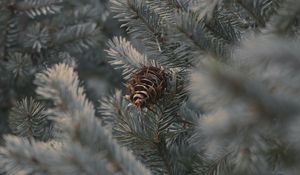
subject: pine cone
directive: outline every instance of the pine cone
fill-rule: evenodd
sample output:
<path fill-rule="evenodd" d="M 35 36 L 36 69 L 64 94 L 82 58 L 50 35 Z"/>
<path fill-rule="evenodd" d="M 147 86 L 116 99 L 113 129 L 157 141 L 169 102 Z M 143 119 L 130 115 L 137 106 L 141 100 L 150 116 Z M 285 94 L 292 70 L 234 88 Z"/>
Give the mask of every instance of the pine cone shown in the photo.
<path fill-rule="evenodd" d="M 164 95 L 166 88 L 167 84 L 166 80 L 167 78 L 166 74 L 163 69 L 151 66 L 147 67 L 145 66 L 133 73 L 128 81 L 127 80 L 126 86 L 130 94 L 125 98 L 128 100 L 135 106 L 140 110 L 145 107 L 147 107 L 152 104 L 154 104 Z"/>

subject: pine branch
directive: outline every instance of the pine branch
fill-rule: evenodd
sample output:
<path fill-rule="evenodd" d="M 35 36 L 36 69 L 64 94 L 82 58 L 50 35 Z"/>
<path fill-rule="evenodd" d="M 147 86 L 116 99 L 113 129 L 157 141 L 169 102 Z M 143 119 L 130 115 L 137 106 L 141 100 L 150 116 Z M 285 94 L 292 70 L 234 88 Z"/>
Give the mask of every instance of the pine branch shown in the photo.
<path fill-rule="evenodd" d="M 244 32 L 245 24 L 239 15 L 231 10 L 229 10 L 224 7 L 213 14 L 213 18 L 209 19 L 210 18 L 203 18 L 205 25 L 209 31 L 211 31 L 213 35 L 217 37 L 222 38 L 227 42 L 231 44 L 234 44 L 238 42 L 241 38 L 241 33 Z"/>
<path fill-rule="evenodd" d="M 192 75 L 192 81 L 194 84 L 192 90 L 195 94 L 194 95 L 194 100 L 198 100 L 202 98 L 202 105 L 208 106 L 207 110 L 220 108 L 222 106 L 227 106 L 226 104 L 233 102 L 234 104 L 235 98 L 241 98 L 252 106 L 253 110 L 258 113 L 256 115 L 267 117 L 266 119 L 269 120 L 274 117 L 279 116 L 290 116 L 294 115 L 297 111 L 297 104 L 295 104 L 278 96 L 273 96 L 261 85 L 257 81 L 249 79 L 245 79 L 245 75 L 241 73 L 237 73 L 233 71 L 223 70 L 226 68 L 222 68 L 214 65 L 211 68 L 211 76 L 214 77 L 212 80 L 203 73 L 196 73 Z M 211 88 L 212 89 L 207 89 L 202 86 L 201 92 L 198 89 L 200 84 L 204 85 L 202 84 L 206 83 L 207 87 L 218 87 L 222 86 L 226 93 L 221 92 L 217 89 Z M 212 84 L 213 82 L 218 83 L 213 85 Z M 207 95 L 207 94 L 211 94 L 211 97 Z M 229 95 L 225 98 L 224 95 Z M 204 100 L 203 97 L 208 97 Z M 220 100 L 223 98 L 225 100 Z M 268 117 L 272 117 L 268 119 Z"/>
<path fill-rule="evenodd" d="M 219 153 L 217 157 L 212 160 L 207 158 L 206 155 L 203 155 L 199 154 L 193 166 L 194 166 L 193 174 L 208 175 L 228 175 L 234 172 L 232 170 L 232 165 L 228 165 L 230 164 L 230 161 L 228 160 L 230 157 L 231 153 Z"/>
<path fill-rule="evenodd" d="M 203 22 L 197 20 L 197 16 L 190 12 L 186 12 L 188 13 L 183 13 L 178 16 L 177 21 L 178 21 L 175 27 L 174 26 L 175 30 L 171 30 L 169 35 L 167 35 L 175 41 L 173 42 L 180 41 L 184 41 L 184 44 L 191 48 L 192 51 L 196 51 L 197 54 L 205 53 L 209 53 L 218 56 L 216 57 L 221 57 L 221 59 L 226 59 L 226 58 L 229 53 L 228 43 L 223 39 L 213 35 L 207 28 Z"/>
<path fill-rule="evenodd" d="M 225 0 L 191 0 L 189 3 L 190 9 L 195 12 L 195 11 L 199 11 L 200 12 L 199 17 L 200 19 L 205 18 L 207 18 L 209 20 L 213 18 L 213 15 L 216 10 L 217 10 L 218 6 L 220 6 L 223 2 Z M 226 1 L 225 3 L 230 3 Z"/>
<path fill-rule="evenodd" d="M 172 24 L 176 24 L 176 19 L 174 14 L 176 14 L 182 11 L 188 11 L 187 5 L 188 7 L 188 1 L 186 0 L 170 0 L 156 1 L 152 1 L 146 0 L 147 4 L 149 4 L 155 13 L 161 18 L 164 23 L 168 24 L 168 23 Z"/>
<path fill-rule="evenodd" d="M 19 28 L 18 13 L 16 13 L 14 9 L 10 9 L 13 5 L 10 4 L 8 5 L 3 3 L 3 8 L 6 5 L 9 10 L 5 9 L 1 9 L 1 13 L 9 13 L 7 17 L 4 17 L 1 22 L 3 22 L 4 26 L 2 29 L 2 30 L 6 32 L 3 33 L 3 41 L 1 41 L 1 44 L 3 48 L 3 57 L 6 62 L 8 59 L 7 57 L 10 49 L 18 44 L 17 43 L 17 42 L 19 34 Z M 1 3 L 0 5 L 2 5 Z"/>
<path fill-rule="evenodd" d="M 298 91 L 295 89 L 299 89 L 298 82 L 298 72 L 300 66 L 299 61 L 299 50 L 298 48 L 299 44 L 299 40 L 292 40 L 288 38 L 285 38 L 273 36 L 261 36 L 251 39 L 247 40 L 243 42 L 243 46 L 236 52 L 234 60 L 236 62 L 239 64 L 239 69 L 243 70 L 247 73 L 257 81 L 257 83 L 263 84 L 262 87 L 276 98 L 282 98 L 282 102 L 284 101 L 290 103 L 291 108 L 287 111 L 295 111 L 293 108 L 293 104 L 298 104 L 298 101 L 295 97 Z"/>
<path fill-rule="evenodd" d="M 114 37 L 113 39 L 108 42 L 109 49 L 107 50 L 106 51 L 111 59 L 110 64 L 114 65 L 118 69 L 122 68 L 123 70 L 123 75 L 125 79 L 129 78 L 129 76 L 132 72 L 133 71 L 143 66 L 151 65 L 151 63 L 146 56 L 135 49 L 131 44 L 131 43 L 124 38 L 120 37 Z"/>
<path fill-rule="evenodd" d="M 135 110 L 131 110 L 127 107 L 127 103 L 123 97 L 120 91 L 116 91 L 115 95 L 107 99 L 103 99 L 101 102 L 101 107 L 99 111 L 103 117 L 106 126 L 112 129 L 114 137 L 123 145 L 131 149 L 135 154 L 139 158 L 154 172 L 160 173 L 164 171 L 161 158 L 158 154 L 156 145 L 154 142 L 155 137 L 153 131 L 149 125 L 153 125 L 153 118 L 149 116 L 147 121 L 142 118 L 146 116 L 144 116 L 139 113 Z"/>
<path fill-rule="evenodd" d="M 175 122 L 170 126 L 170 130 L 168 134 L 168 138 L 170 139 L 170 143 L 169 141 L 170 146 L 174 145 L 174 146 L 179 143 L 183 143 L 189 142 L 196 145 L 199 144 L 200 138 L 192 138 L 192 136 L 195 132 L 196 127 L 198 122 L 201 115 L 198 112 L 200 111 L 195 111 L 195 109 L 191 109 L 190 106 L 189 108 L 186 102 L 181 105 L 179 110 L 176 115 L 176 122 Z M 178 145 L 181 146 L 180 144 Z"/>
<path fill-rule="evenodd" d="M 260 27 L 265 27 L 266 23 L 269 21 L 271 16 L 276 13 L 277 10 L 279 6 L 282 2 L 281 0 L 235 0 L 237 1 L 231 0 L 215 0 L 213 1 L 203 0 L 201 1 L 191 1 L 190 7 L 191 6 L 193 11 L 196 11 L 200 13 L 199 17 L 201 18 L 199 19 L 206 18 L 210 20 L 216 19 L 214 18 L 214 14 L 225 9 L 231 11 L 235 11 L 237 8 L 240 16 L 241 15 L 247 14 L 250 18 L 254 19 L 255 23 Z"/>
<path fill-rule="evenodd" d="M 179 109 L 180 105 L 186 98 L 186 93 L 183 89 L 182 84 L 174 82 L 173 86 L 178 86 L 173 89 L 169 89 L 170 93 L 163 100 L 146 111 L 138 114 L 135 109 L 129 107 L 119 90 L 113 97 L 102 100 L 101 103 L 100 114 L 104 117 L 104 121 L 107 125 L 107 127 L 112 129 L 114 137 L 121 143 L 129 148 L 131 148 L 138 157 L 150 167 L 154 172 L 159 173 L 168 172 L 168 174 L 172 174 L 174 167 L 171 163 L 171 159 L 172 155 L 170 155 L 166 140 L 169 133 L 169 129 L 176 119 L 176 115 Z"/>
<path fill-rule="evenodd" d="M 190 9 L 187 9 L 188 1 L 164 1 L 160 2 L 152 1 L 147 1 L 147 5 L 148 3 L 156 14 L 157 13 L 158 15 L 166 25 L 170 25 L 170 29 L 178 23 L 176 16 L 183 13 L 192 13 L 196 16 L 198 22 L 202 23 L 203 27 L 212 32 L 212 34 L 221 38 L 228 41 L 237 38 L 234 30 L 234 26 L 232 21 L 238 22 L 237 17 L 230 11 L 226 11 L 224 5 L 222 9 L 210 15 L 214 15 L 214 18 L 210 18 L 202 16 L 203 11 L 197 10 L 193 10 L 196 2 L 190 2 Z M 209 1 L 205 2 L 197 2 L 197 5 L 199 5 L 207 7 L 207 4 L 215 2 Z M 232 35 L 231 37 L 228 37 L 228 33 Z M 217 4 L 222 2 L 218 0 Z"/>
<path fill-rule="evenodd" d="M 259 27 L 263 27 L 265 26 L 265 22 L 263 20 L 259 15 L 260 14 L 255 13 L 254 9 L 256 8 L 251 5 L 255 5 L 256 4 L 252 4 L 254 3 L 250 1 L 250 4 L 248 0 L 236 0 L 236 1 L 242 8 L 246 10 L 251 17 L 256 21 L 256 23 Z"/>
<path fill-rule="evenodd" d="M 162 43 L 165 41 L 163 23 L 159 15 L 154 12 L 143 0 L 127 0 L 129 1 L 121 0 L 114 0 L 111 7 L 112 11 L 117 14 L 113 17 L 120 19 L 118 20 L 122 22 L 122 27 L 127 27 L 127 30 L 131 35 L 134 38 L 140 39 L 145 47 L 148 55 L 154 58 L 157 56 L 158 51 L 160 51 Z"/>
<path fill-rule="evenodd" d="M 180 32 L 185 33 L 181 30 L 173 30 L 178 27 L 178 16 L 183 13 L 187 13 L 187 2 L 172 1 L 164 1 L 160 2 L 152 1 L 147 1 L 147 5 L 160 20 L 163 25 L 162 31 L 167 31 L 158 36 L 157 42 L 159 46 L 159 50 L 162 53 L 156 56 L 154 53 L 154 57 L 159 57 L 160 62 L 164 65 L 170 68 L 177 67 L 190 67 L 193 63 L 193 56 L 200 53 L 185 45 L 181 45 L 182 38 L 177 38 Z M 174 32 L 175 34 L 176 37 L 174 37 Z M 190 38 L 190 36 L 187 37 Z"/>
<path fill-rule="evenodd" d="M 140 164 L 128 150 L 119 146 L 106 129 L 102 127 L 100 122 L 94 116 L 94 111 L 93 106 L 86 98 L 83 87 L 80 86 L 77 74 L 74 72 L 73 68 L 69 67 L 64 64 L 59 64 L 48 70 L 43 73 L 38 74 L 34 83 L 38 86 L 36 92 L 44 98 L 47 99 L 53 100 L 56 107 L 53 112 L 55 115 L 60 114 L 68 116 L 66 119 L 64 116 L 63 120 L 58 120 L 62 129 L 66 131 L 66 137 L 71 139 L 72 141 L 90 149 L 94 152 L 98 152 L 101 151 L 111 163 L 121 169 L 123 173 L 136 174 L 152 174 Z"/>
<path fill-rule="evenodd" d="M 99 21 L 100 22 L 105 22 L 106 19 L 109 14 L 107 11 L 106 7 L 104 5 L 100 5 L 97 3 L 92 3 L 94 4 L 89 4 L 80 6 L 75 9 L 72 15 L 73 15 L 76 20 L 76 21 L 85 22 Z"/>
<path fill-rule="evenodd" d="M 227 169 L 228 167 L 227 162 L 228 164 L 228 157 L 230 154 L 226 153 L 228 154 L 226 154 L 222 156 L 218 159 L 213 161 L 213 163 L 209 164 L 208 167 L 208 173 L 209 175 L 220 174 L 224 174 L 222 173 L 226 174 L 226 171 L 231 171 Z"/>
<path fill-rule="evenodd" d="M 17 79 L 22 78 L 26 77 L 34 72 L 34 70 L 32 70 L 32 61 L 29 55 L 20 53 L 18 52 L 13 52 L 15 53 L 10 53 L 7 58 L 8 58 L 8 62 L 5 63 L 5 67 L 7 71 L 11 73 L 14 80 L 19 80 Z"/>
<path fill-rule="evenodd" d="M 48 47 L 48 43 L 50 39 L 48 30 L 46 27 L 42 27 L 40 23 L 39 23 L 32 26 L 29 26 L 23 39 L 25 48 L 29 48 L 33 53 L 34 51 L 40 53 L 42 49 L 46 49 Z"/>
<path fill-rule="evenodd" d="M 62 7 L 61 6 L 61 2 L 62 4 L 63 0 L 26 0 L 18 2 L 15 5 L 16 10 L 17 10 L 26 14 L 31 18 L 35 18 L 42 15 L 46 15 L 59 13 Z"/>
<path fill-rule="evenodd" d="M 180 21 L 176 25 L 166 28 L 160 23 L 167 21 L 162 21 L 163 16 L 159 16 L 161 10 L 151 2 L 149 6 L 141 1 L 129 1 L 125 2 L 121 1 L 113 1 L 112 10 L 118 13 L 115 17 L 119 18 L 121 22 L 125 22 L 124 25 L 128 27 L 129 32 L 133 34 L 135 38 L 144 37 L 143 41 L 147 41 L 145 45 L 149 45 L 147 53 L 154 58 L 158 57 L 160 55 L 164 55 L 162 62 L 168 62 L 168 57 L 171 56 L 173 60 L 178 60 L 177 64 L 184 65 L 179 62 L 190 62 L 191 52 L 195 52 L 193 55 L 199 54 L 199 50 L 211 52 L 218 55 L 224 55 L 225 51 L 221 50 L 222 46 L 226 45 L 222 38 L 215 37 L 205 29 L 205 26 L 198 21 L 189 13 L 182 15 L 178 15 L 181 16 L 175 19 Z M 180 41 L 187 41 L 193 49 L 188 48 L 185 46 L 181 47 L 175 44 Z M 164 35 L 163 30 L 175 28 L 178 30 L 172 30 Z M 164 54 L 168 52 L 175 52 L 172 56 L 169 54 Z M 157 54 L 157 50 L 162 51 L 162 54 Z M 124 10 L 123 6 L 127 7 L 126 11 Z M 145 33 L 140 33 L 145 31 Z"/>
<path fill-rule="evenodd" d="M 283 4 L 278 10 L 277 14 L 273 16 L 269 22 L 266 27 L 266 31 L 269 32 L 279 34 L 286 34 L 291 28 L 296 20 L 297 16 L 299 16 L 300 10 L 300 5 L 299 1 L 295 0 L 288 0 L 281 3 Z"/>
<path fill-rule="evenodd" d="M 221 53 L 220 48 L 225 47 L 226 49 L 226 44 L 239 40 L 239 32 L 235 29 L 233 23 L 229 20 L 238 21 L 236 17 L 228 12 L 222 16 L 220 12 L 215 15 L 213 20 L 202 19 L 196 12 L 192 12 L 186 9 L 183 4 L 187 4 L 187 2 L 182 2 L 178 4 L 174 7 L 173 3 L 169 1 L 156 3 L 152 1 L 148 3 L 153 11 L 158 14 L 158 16 L 165 24 L 167 26 L 165 30 L 169 31 L 171 32 L 166 32 L 164 42 L 160 44 L 163 51 L 161 55 L 168 57 L 172 57 L 176 58 L 171 60 L 167 59 L 166 61 L 173 62 L 181 60 L 181 61 L 185 60 L 185 65 L 189 65 L 189 63 L 193 61 L 186 61 L 191 59 L 194 55 L 199 55 L 199 51 L 206 52 L 210 52 L 219 56 L 223 56 L 226 54 Z M 185 41 L 190 48 L 182 47 L 174 47 L 174 43 L 178 43 L 180 41 Z M 195 53 L 190 56 L 183 52 L 192 52 L 195 51 Z M 168 52 L 179 53 L 174 55 L 164 54 Z M 212 46 L 206 46 L 210 44 L 210 41 Z M 204 35 L 207 38 L 203 38 Z M 182 65 L 179 63 L 180 67 Z M 190 25 L 193 24 L 194 26 Z"/>
<path fill-rule="evenodd" d="M 13 133 L 17 135 L 22 137 L 33 138 L 41 140 L 48 140 L 50 136 L 49 125 L 49 121 L 47 120 L 47 116 L 45 113 L 45 107 L 41 104 L 37 102 L 32 98 L 28 99 L 26 98 L 21 101 L 17 103 L 15 107 L 11 110 L 9 117 L 9 125 L 12 130 Z"/>
<path fill-rule="evenodd" d="M 78 24 L 71 26 L 66 27 L 59 31 L 54 34 L 54 38 L 52 42 L 53 47 L 56 47 L 61 46 L 66 50 L 72 53 L 82 53 L 86 50 L 90 48 L 94 47 L 98 44 L 100 37 L 99 32 L 97 26 L 97 24 L 92 22 L 88 22 L 86 23 Z"/>
<path fill-rule="evenodd" d="M 6 142 L 6 146 L 0 148 L 0 164 L 1 166 L 0 171 L 6 171 L 9 175 L 20 174 L 48 174 L 59 175 L 84 174 L 113 174 L 114 169 L 108 166 L 107 162 L 104 161 L 102 157 L 95 155 L 78 145 L 70 143 L 62 148 L 56 148 L 46 143 L 41 143 L 33 141 L 24 140 L 18 137 L 10 136 L 5 137 Z"/>

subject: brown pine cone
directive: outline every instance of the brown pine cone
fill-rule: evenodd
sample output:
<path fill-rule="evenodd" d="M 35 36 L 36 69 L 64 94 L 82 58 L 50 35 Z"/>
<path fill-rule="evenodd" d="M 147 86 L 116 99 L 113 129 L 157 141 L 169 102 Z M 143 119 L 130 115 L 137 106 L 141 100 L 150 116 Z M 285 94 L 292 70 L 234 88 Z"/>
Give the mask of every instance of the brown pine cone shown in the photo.
<path fill-rule="evenodd" d="M 163 69 L 157 67 L 151 66 L 145 66 L 133 73 L 132 74 L 128 81 L 127 80 L 126 86 L 130 94 L 130 95 L 127 96 L 127 100 L 128 100 L 135 106 L 140 110 L 145 107 L 147 107 L 152 104 L 155 104 L 165 93 L 166 88 L 167 84 L 167 78 L 166 74 Z"/>

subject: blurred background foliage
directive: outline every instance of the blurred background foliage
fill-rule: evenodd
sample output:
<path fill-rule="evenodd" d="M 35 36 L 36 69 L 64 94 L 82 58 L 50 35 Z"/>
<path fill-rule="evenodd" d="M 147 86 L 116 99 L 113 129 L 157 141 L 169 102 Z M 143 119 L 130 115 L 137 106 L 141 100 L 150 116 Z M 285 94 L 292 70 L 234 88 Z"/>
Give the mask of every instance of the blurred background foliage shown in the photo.
<path fill-rule="evenodd" d="M 10 132 L 8 122 L 8 112 L 10 108 L 16 105 L 18 101 L 25 97 L 35 96 L 34 92 L 35 87 L 32 83 L 35 74 L 54 64 L 62 61 L 75 60 L 77 66 L 76 69 L 79 73 L 79 75 L 86 87 L 88 95 L 91 100 L 97 101 L 101 95 L 105 94 L 115 87 L 121 87 L 122 79 L 119 73 L 113 69 L 107 62 L 106 55 L 104 51 L 107 39 L 115 35 L 124 35 L 119 23 L 111 17 L 108 0 L 12 0 L 1 0 L 0 5 L 0 72 L 1 76 L 0 81 L 0 132 L 1 134 Z"/>

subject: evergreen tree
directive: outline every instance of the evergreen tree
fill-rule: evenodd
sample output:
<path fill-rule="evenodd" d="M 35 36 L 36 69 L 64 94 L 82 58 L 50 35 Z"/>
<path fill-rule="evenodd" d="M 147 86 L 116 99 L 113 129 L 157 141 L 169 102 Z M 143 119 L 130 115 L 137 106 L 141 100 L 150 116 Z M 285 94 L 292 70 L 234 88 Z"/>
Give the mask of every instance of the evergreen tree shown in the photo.
<path fill-rule="evenodd" d="M 14 135 L 5 135 L 5 145 L 0 148 L 0 170 L 8 174 L 145 174 L 158 174 L 183 175 L 187 174 L 220 175 L 297 175 L 300 170 L 299 89 L 300 82 L 299 71 L 300 50 L 299 29 L 300 0 L 163 0 L 159 1 L 137 0 L 111 0 L 110 7 L 112 15 L 120 21 L 128 34 L 128 38 L 116 36 L 108 41 L 106 51 L 110 64 L 121 71 L 125 81 L 123 89 L 116 89 L 102 96 L 97 105 L 88 99 L 83 86 L 75 69 L 76 65 L 73 58 L 57 64 L 46 62 L 46 70 L 34 71 L 35 77 L 33 81 L 37 98 L 26 98 L 18 102 L 10 111 L 9 123 Z M 66 34 L 62 32 L 61 37 L 47 36 L 53 45 L 44 45 L 42 41 L 33 43 L 34 55 L 41 52 L 58 54 L 62 48 L 71 53 L 69 46 L 62 47 L 55 39 L 61 39 Z M 3 60 L 8 63 L 11 58 L 9 54 L 32 60 L 32 54 L 22 55 L 26 50 L 25 45 L 6 54 L 7 46 L 5 45 Z M 77 57 L 85 57 L 86 51 L 80 49 L 86 45 L 83 40 L 75 50 L 82 51 Z M 8 10 L 17 9 L 18 5 L 8 5 Z M 90 25 L 85 34 L 91 34 L 93 29 Z M 72 41 L 78 35 L 65 36 Z M 29 16 L 34 16 L 39 12 L 33 11 Z M 5 70 L 12 66 L 4 65 Z M 27 38 L 26 43 L 32 41 Z"/>

